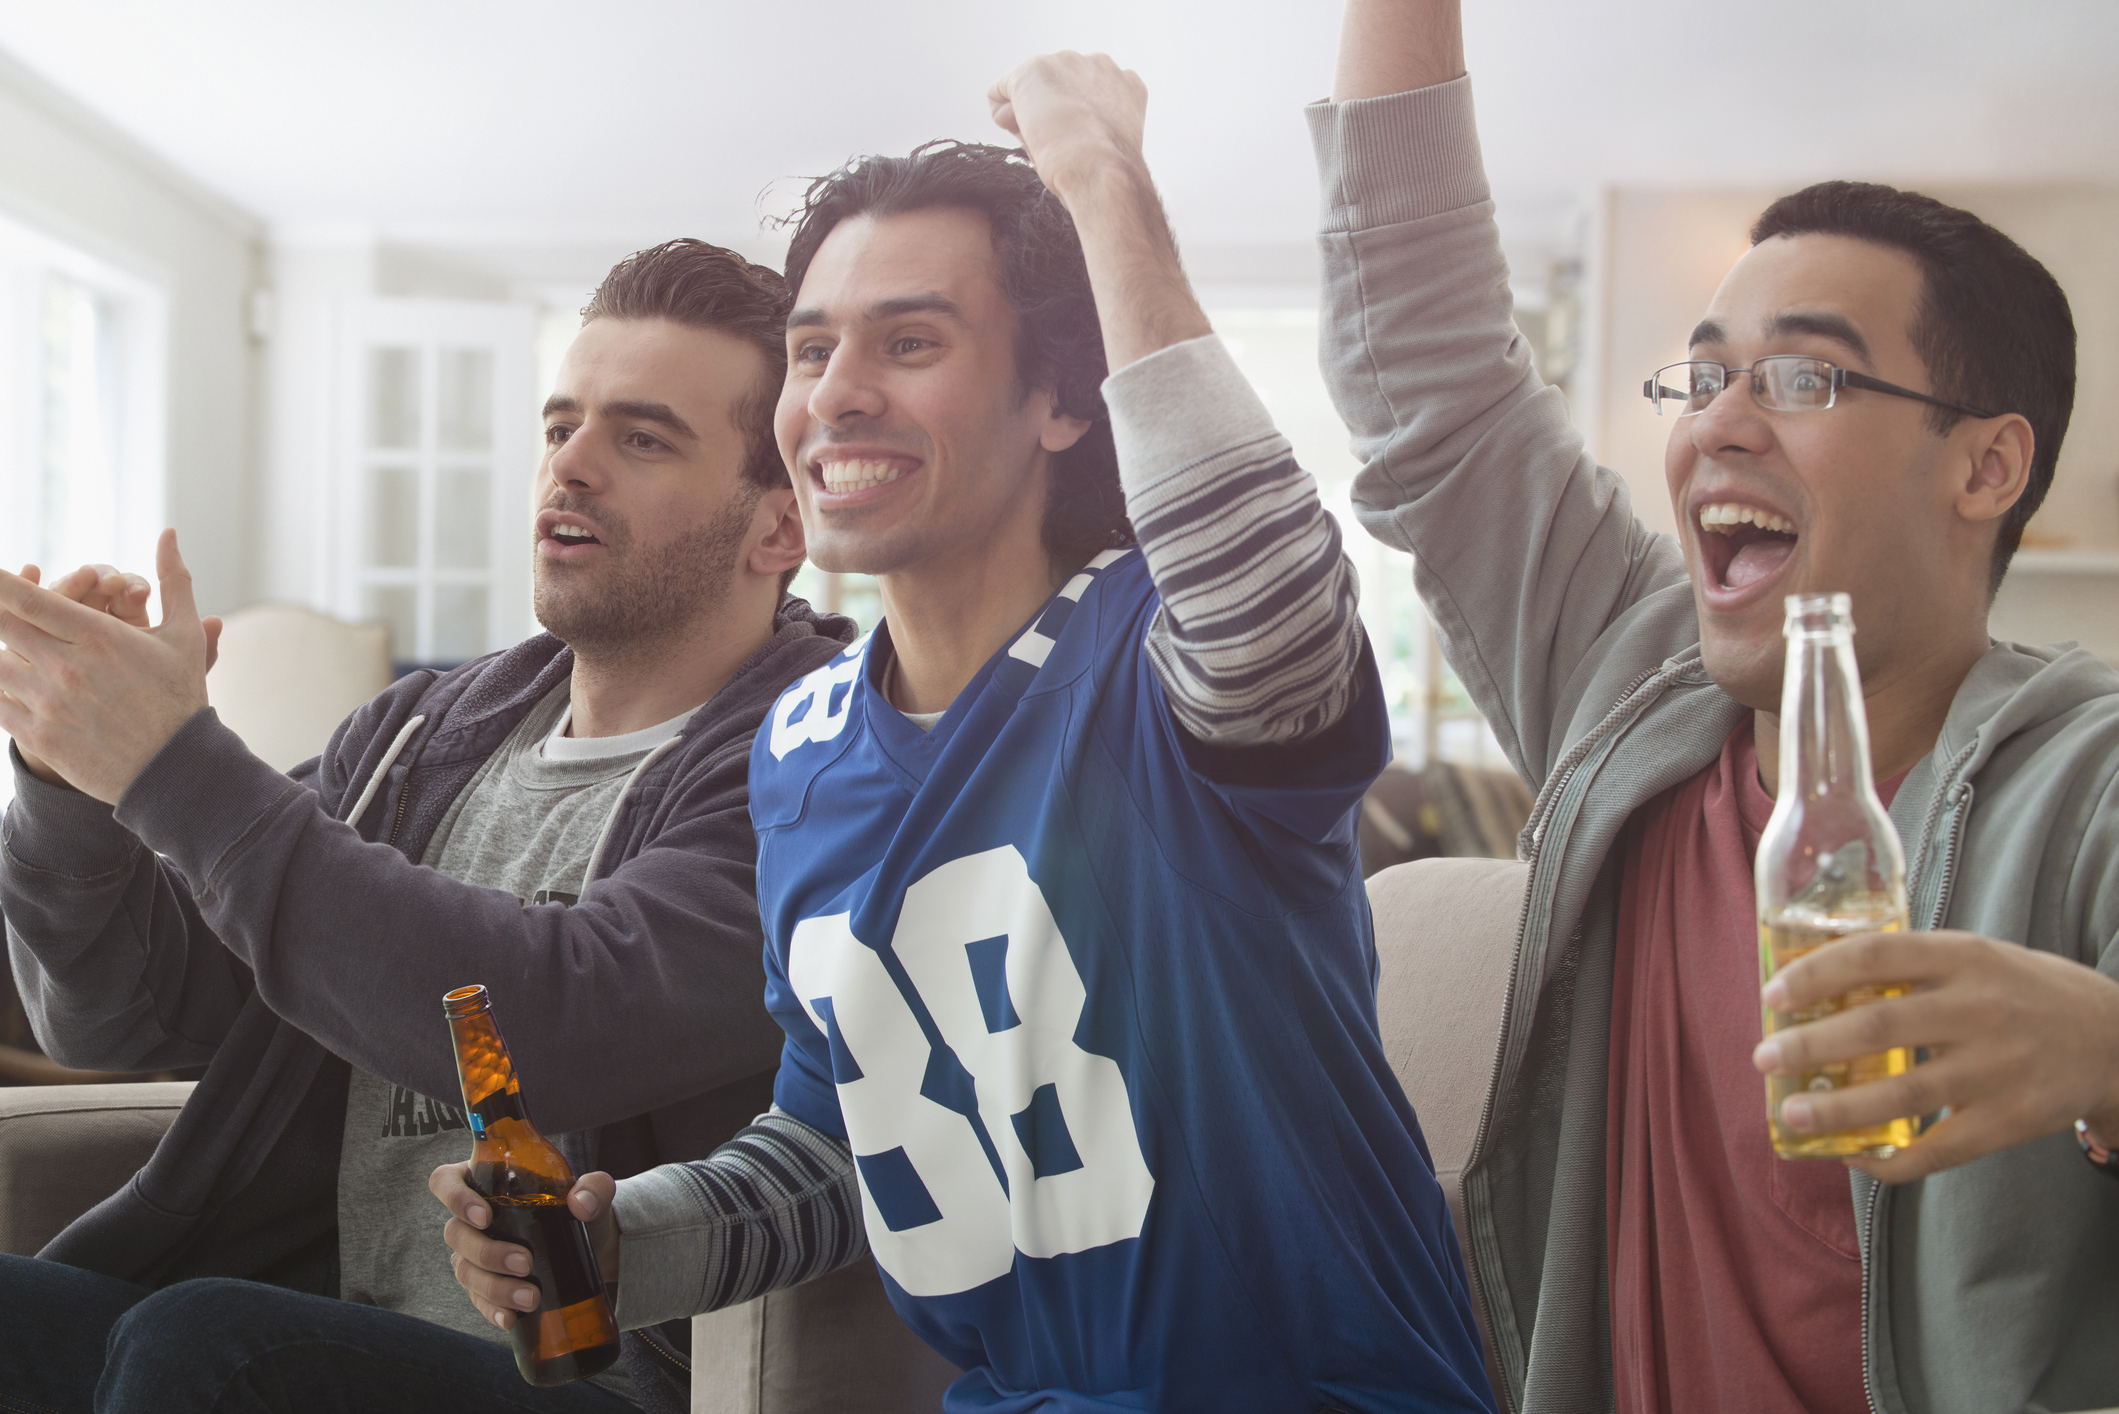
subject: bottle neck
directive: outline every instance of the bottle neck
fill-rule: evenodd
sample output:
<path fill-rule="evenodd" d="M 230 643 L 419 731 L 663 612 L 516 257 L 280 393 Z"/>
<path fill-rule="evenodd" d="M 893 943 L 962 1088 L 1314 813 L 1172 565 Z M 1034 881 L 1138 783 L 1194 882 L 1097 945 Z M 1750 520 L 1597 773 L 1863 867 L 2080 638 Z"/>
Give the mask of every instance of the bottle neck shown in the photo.
<path fill-rule="evenodd" d="M 1850 631 L 1796 632 L 1789 636 L 1780 723 L 1777 794 L 1798 793 L 1800 799 L 1856 800 L 1873 796 L 1873 779 L 1865 709 Z"/>
<path fill-rule="evenodd" d="M 476 1140 L 483 1142 L 494 1125 L 509 1120 L 533 1130 L 508 1051 L 489 1008 L 463 1015 L 449 1018 L 467 1116 Z"/>

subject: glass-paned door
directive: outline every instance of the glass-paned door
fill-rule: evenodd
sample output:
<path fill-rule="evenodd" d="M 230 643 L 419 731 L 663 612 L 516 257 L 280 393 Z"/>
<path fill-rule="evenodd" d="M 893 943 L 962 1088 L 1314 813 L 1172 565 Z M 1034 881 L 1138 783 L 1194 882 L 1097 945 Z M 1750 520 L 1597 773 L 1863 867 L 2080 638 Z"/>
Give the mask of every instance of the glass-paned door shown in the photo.
<path fill-rule="evenodd" d="M 439 300 L 379 299 L 350 303 L 343 312 L 341 346 L 339 522 L 341 615 L 388 624 L 393 656 L 401 662 L 455 664 L 508 645 L 529 633 L 530 488 L 536 461 L 533 356 L 536 317 L 528 307 Z"/>

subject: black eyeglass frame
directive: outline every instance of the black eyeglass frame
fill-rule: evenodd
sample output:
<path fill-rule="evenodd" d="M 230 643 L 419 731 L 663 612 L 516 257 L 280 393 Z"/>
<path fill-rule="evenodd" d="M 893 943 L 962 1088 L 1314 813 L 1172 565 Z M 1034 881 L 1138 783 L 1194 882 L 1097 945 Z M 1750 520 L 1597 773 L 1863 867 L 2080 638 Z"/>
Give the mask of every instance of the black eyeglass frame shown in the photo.
<path fill-rule="evenodd" d="M 1750 374 L 1754 398 L 1763 395 L 1763 376 L 1757 372 L 1758 365 L 1771 360 L 1799 360 L 1820 365 L 1831 372 L 1830 396 L 1822 407 L 1806 409 L 1769 408 L 1768 411 L 1823 411 L 1836 405 L 1839 390 L 1844 387 L 1872 391 L 1915 400 L 1981 419 L 1987 419 L 2001 415 L 1964 404 L 1937 398 L 1844 368 L 1825 360 L 1806 355 L 1782 354 L 1755 359 L 1751 367 L 1733 369 L 1714 360 L 1686 360 L 1659 368 L 1643 385 L 1643 393 L 1660 417 L 1662 400 L 1656 393 L 1663 374 L 1673 368 L 1707 364 L 1723 368 L 1722 393 L 1730 386 L 1730 380 L 1740 374 Z M 1677 416 L 1692 416 L 1706 409 L 1681 411 Z M 1691 397 L 1673 400 L 1689 402 Z"/>

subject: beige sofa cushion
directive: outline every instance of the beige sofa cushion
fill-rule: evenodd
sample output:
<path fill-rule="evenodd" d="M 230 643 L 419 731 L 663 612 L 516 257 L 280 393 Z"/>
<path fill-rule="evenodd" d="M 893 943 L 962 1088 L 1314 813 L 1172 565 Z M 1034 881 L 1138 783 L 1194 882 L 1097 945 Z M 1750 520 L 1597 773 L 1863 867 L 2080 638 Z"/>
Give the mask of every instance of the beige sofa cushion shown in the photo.
<path fill-rule="evenodd" d="M 913 1334 L 890 1306 L 873 1261 L 865 1258 L 828 1276 L 692 1320 L 692 1414 L 936 1414 L 944 1391 L 960 1372 Z"/>
<path fill-rule="evenodd" d="M 303 607 L 265 603 L 227 614 L 216 664 L 208 679 L 208 696 L 222 722 L 241 737 L 251 751 L 281 772 L 319 753 L 343 718 L 389 685 L 393 675 L 389 632 L 382 624 L 349 624 Z"/>
<path fill-rule="evenodd" d="M 149 1082 L 96 1085 L 61 1085 L 0 1088 L 0 1251 L 32 1256 L 72 1220 L 124 1185 L 149 1157 L 193 1088 L 191 1082 Z"/>
<path fill-rule="evenodd" d="M 1433 858 L 1385 869 L 1368 880 L 1380 966 L 1378 1015 L 1386 1055 L 1413 1104 L 1463 1243 L 1462 1174 L 1475 1139 L 1494 1065 L 1528 866 L 1518 861 L 1471 858 Z M 1484 1338 L 1484 1313 L 1474 1296 Z M 1488 1340 L 1489 1376 L 1495 1374 Z"/>

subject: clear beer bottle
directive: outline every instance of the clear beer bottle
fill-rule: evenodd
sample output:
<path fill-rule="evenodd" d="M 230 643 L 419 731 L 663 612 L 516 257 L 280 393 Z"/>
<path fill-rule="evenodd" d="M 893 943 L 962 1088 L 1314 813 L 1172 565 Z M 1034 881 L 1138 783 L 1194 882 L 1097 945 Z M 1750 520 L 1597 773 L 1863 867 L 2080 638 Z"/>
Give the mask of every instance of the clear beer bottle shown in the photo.
<path fill-rule="evenodd" d="M 1775 806 L 1759 842 L 1755 864 L 1762 986 L 1795 959 L 1850 934 L 1905 930 L 1908 918 L 1901 842 L 1874 789 L 1865 709 L 1853 643 L 1854 628 L 1848 594 L 1790 596 L 1786 599 L 1784 687 L 1781 707 L 1779 784 Z M 1772 1147 L 1784 1158 L 1887 1157 L 1913 1140 L 1918 1118 L 1906 1117 L 1836 1134 L 1797 1134 L 1782 1124 L 1782 1104 L 1798 1091 L 1830 1091 L 1902 1074 L 1914 1063 L 1910 1049 L 1900 1047 L 1801 1074 L 1766 1078 Z M 1907 993 L 1906 986 L 1865 987 L 1791 1013 L 1762 1008 L 1765 1035 L 1856 1006 Z"/>
<path fill-rule="evenodd" d="M 569 1210 L 565 1201 L 576 1179 L 566 1159 L 531 1121 L 485 986 L 469 986 L 446 993 L 443 1006 L 452 1034 L 467 1118 L 475 1140 L 469 1184 L 488 1200 L 492 1216 L 488 1235 L 528 1248 L 533 1263 L 528 1278 L 541 1294 L 537 1310 L 518 1314 L 511 1330 L 518 1369 L 531 1385 L 557 1385 L 604 1371 L 619 1357 L 619 1334 L 585 1227 Z"/>

